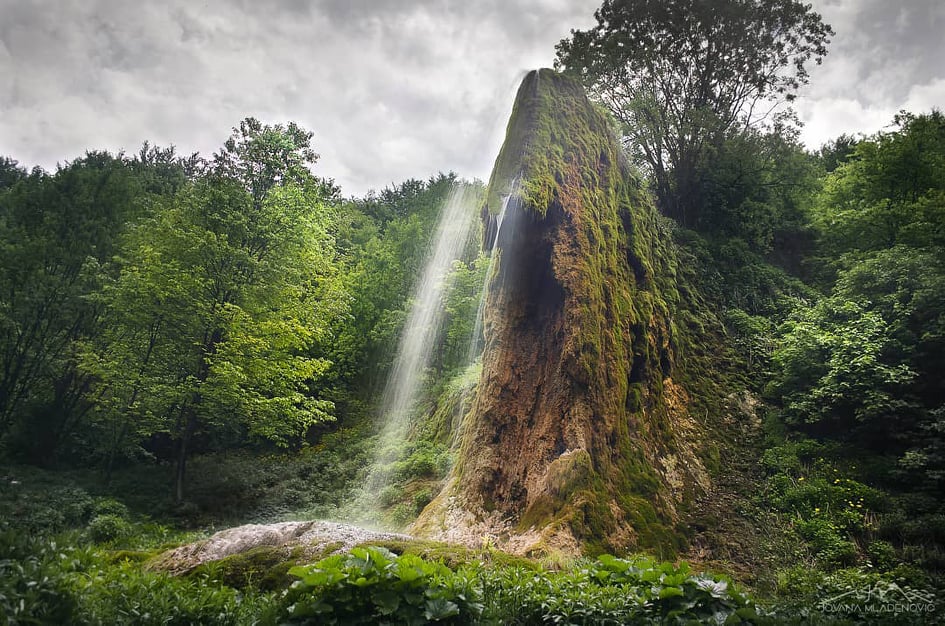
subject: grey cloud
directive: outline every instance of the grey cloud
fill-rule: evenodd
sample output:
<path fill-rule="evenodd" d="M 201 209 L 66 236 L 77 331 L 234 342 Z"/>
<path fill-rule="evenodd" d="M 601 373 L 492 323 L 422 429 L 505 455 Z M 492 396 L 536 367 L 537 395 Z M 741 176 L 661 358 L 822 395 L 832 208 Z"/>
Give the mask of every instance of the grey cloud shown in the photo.
<path fill-rule="evenodd" d="M 890 123 L 894 114 L 901 109 L 932 104 L 945 81 L 945 71 L 940 60 L 945 57 L 945 39 L 940 35 L 945 29 L 945 8 L 939 0 L 910 0 L 902 2 L 883 0 L 814 0 L 814 6 L 837 31 L 823 65 L 812 69 L 810 85 L 797 105 L 799 115 L 806 125 L 801 136 L 808 146 L 815 147 L 842 133 L 875 133 Z M 945 107 L 945 100 L 936 104 Z"/>
<path fill-rule="evenodd" d="M 135 150 L 143 140 L 177 145 L 182 152 L 214 152 L 241 118 L 251 114 L 270 122 L 296 121 L 314 132 L 319 174 L 336 178 L 347 194 L 358 194 L 402 180 L 452 170 L 468 177 L 487 177 L 498 147 L 516 86 L 524 70 L 553 63 L 555 44 L 573 28 L 588 28 L 600 0 L 332 0 L 168 2 L 104 0 L 64 3 L 51 0 L 0 0 L 0 153 L 49 168 L 88 149 Z M 903 13 L 895 3 L 852 0 L 820 1 L 825 17 L 839 19 L 834 50 L 809 91 L 812 102 L 847 97 L 852 91 L 867 106 L 872 99 L 906 97 L 912 86 L 940 77 L 936 64 L 942 43 L 931 36 L 942 31 L 941 14 L 929 15 L 936 3 L 922 0 Z M 888 93 L 856 91 L 855 77 L 881 77 Z M 852 110 L 843 102 L 831 105 L 831 112 Z"/>
<path fill-rule="evenodd" d="M 904 100 L 913 85 L 924 84 L 945 75 L 941 61 L 945 56 L 945 9 L 940 0 L 910 0 L 903 2 L 890 2 L 886 0 L 842 0 L 815 3 L 837 32 L 823 68 L 811 73 L 813 85 L 811 92 L 813 96 L 848 94 L 853 88 L 860 99 L 869 102 Z M 832 73 L 834 67 L 843 67 L 842 72 Z M 830 76 L 830 80 L 819 80 L 824 75 Z"/>

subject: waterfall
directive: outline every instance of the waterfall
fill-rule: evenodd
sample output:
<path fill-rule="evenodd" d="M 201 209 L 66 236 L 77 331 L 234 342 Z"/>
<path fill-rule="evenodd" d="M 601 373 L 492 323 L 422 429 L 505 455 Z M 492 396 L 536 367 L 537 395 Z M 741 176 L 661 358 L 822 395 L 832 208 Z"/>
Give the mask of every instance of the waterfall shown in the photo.
<path fill-rule="evenodd" d="M 483 347 L 483 319 L 488 286 L 493 273 L 496 256 L 496 246 L 511 196 L 511 194 L 504 198 L 500 211 L 497 217 L 495 237 L 490 251 L 489 261 L 480 292 L 479 302 L 473 332 L 470 339 L 467 362 L 471 364 L 479 357 Z"/>
<path fill-rule="evenodd" d="M 443 326 L 444 318 L 443 300 L 450 288 L 449 281 L 452 263 L 461 257 L 473 234 L 480 194 L 475 186 L 457 182 L 452 188 L 441 212 L 434 236 L 432 247 L 415 290 L 392 370 L 389 375 L 381 400 L 381 433 L 373 470 L 366 484 L 375 495 L 387 485 L 387 478 L 381 470 L 386 453 L 396 453 L 396 448 L 408 435 L 413 411 L 423 389 L 424 378 Z"/>

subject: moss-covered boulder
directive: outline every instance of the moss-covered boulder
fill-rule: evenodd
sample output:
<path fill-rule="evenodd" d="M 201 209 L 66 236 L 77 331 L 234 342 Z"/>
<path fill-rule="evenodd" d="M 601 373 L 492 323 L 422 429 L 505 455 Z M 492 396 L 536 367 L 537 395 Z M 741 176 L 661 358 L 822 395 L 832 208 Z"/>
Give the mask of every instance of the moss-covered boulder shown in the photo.
<path fill-rule="evenodd" d="M 248 524 L 219 531 L 206 539 L 174 548 L 157 555 L 147 563 L 149 569 L 178 575 L 189 574 L 210 563 L 215 563 L 225 578 L 244 579 L 269 575 L 267 571 L 281 564 L 313 561 L 335 552 L 344 552 L 363 543 L 410 540 L 407 535 L 374 531 L 347 524 L 325 521 L 300 521 L 266 524 Z M 278 579 L 285 574 L 289 567 L 281 567 L 270 575 Z"/>
<path fill-rule="evenodd" d="M 682 506 L 707 486 L 707 475 L 700 460 L 701 430 L 689 414 L 689 395 L 677 375 L 684 366 L 683 338 L 674 321 L 680 298 L 676 283 L 676 259 L 671 239 L 637 177 L 623 158 L 608 117 L 589 101 L 579 83 L 547 69 L 529 73 L 520 87 L 503 146 L 490 179 L 483 215 L 487 242 L 497 256 L 486 297 L 484 329 L 486 340 L 477 397 L 464 421 L 458 459 L 444 489 L 413 524 L 413 534 L 474 544 L 486 538 L 518 553 L 620 551 L 650 548 L 671 554 L 682 542 L 675 529 Z"/>

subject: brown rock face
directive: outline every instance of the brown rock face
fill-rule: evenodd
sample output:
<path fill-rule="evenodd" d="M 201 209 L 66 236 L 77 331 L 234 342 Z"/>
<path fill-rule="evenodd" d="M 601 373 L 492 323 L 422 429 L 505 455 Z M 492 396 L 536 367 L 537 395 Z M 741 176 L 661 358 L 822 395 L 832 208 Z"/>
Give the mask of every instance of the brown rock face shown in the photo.
<path fill-rule="evenodd" d="M 580 85 L 549 70 L 530 73 L 523 83 L 488 190 L 484 216 L 487 243 L 493 238 L 497 260 L 488 287 L 485 310 L 483 366 L 476 399 L 463 424 L 458 459 L 445 489 L 420 516 L 412 532 L 444 539 L 476 543 L 486 534 L 508 549 L 522 552 L 552 550 L 600 552 L 634 548 L 674 549 L 679 541 L 673 529 L 678 504 L 693 495 L 706 480 L 697 452 L 698 431 L 687 414 L 688 394 L 672 379 L 680 353 L 672 313 L 679 298 L 674 282 L 675 258 L 654 209 L 623 160 L 607 120 L 587 99 Z M 506 196 L 510 199 L 500 228 L 496 213 Z"/>

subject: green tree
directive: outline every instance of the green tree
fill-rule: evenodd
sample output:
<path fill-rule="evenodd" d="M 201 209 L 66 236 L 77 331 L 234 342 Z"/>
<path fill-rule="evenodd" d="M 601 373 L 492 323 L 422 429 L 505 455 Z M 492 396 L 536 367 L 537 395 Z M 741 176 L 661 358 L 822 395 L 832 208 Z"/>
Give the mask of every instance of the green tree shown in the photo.
<path fill-rule="evenodd" d="M 27 177 L 27 172 L 19 165 L 17 161 L 8 157 L 0 157 L 0 191 L 13 186 L 17 182 Z"/>
<path fill-rule="evenodd" d="M 773 353 L 774 373 L 769 390 L 781 402 L 786 420 L 797 428 L 880 453 L 900 456 L 898 470 L 884 478 L 904 478 L 901 486 L 910 491 L 925 490 L 940 498 L 945 476 L 944 383 L 941 373 L 945 365 L 945 189 L 945 117 L 938 111 L 920 115 L 901 113 L 895 117 L 893 129 L 853 142 L 843 136 L 818 157 L 836 161 L 814 202 L 813 214 L 820 236 L 822 287 L 830 295 L 811 310 L 798 309 L 781 329 L 780 344 Z"/>
<path fill-rule="evenodd" d="M 342 240 L 344 282 L 349 288 L 351 299 L 349 316 L 335 318 L 330 342 L 321 347 L 333 363 L 331 376 L 336 388 L 335 399 L 342 403 L 365 402 L 385 382 L 406 316 L 409 297 L 421 272 L 439 212 L 456 180 L 456 175 L 441 174 L 426 181 L 409 180 L 399 185 L 345 204 L 342 213 L 345 225 L 339 233 Z"/>
<path fill-rule="evenodd" d="M 180 184 L 183 176 L 172 152 L 146 148 L 141 153 L 151 161 L 92 152 L 49 175 L 37 169 L 0 193 L 0 436 L 15 434 L 17 452 L 34 460 L 50 461 L 66 435 L 75 431 L 88 407 L 82 398 L 90 380 L 75 368 L 75 342 L 97 334 L 99 305 L 88 297 L 99 289 L 126 223 L 149 212 L 152 199 Z M 156 171 L 158 161 L 164 169 Z"/>
<path fill-rule="evenodd" d="M 314 341 L 329 330 L 328 320 L 344 308 L 345 297 L 333 275 L 333 246 L 328 230 L 330 212 L 324 201 L 325 186 L 303 166 L 316 158 L 308 145 L 311 135 L 294 126 L 264 126 L 251 119 L 243 121 L 204 175 L 131 231 L 123 250 L 118 278 L 102 292 L 109 313 L 102 341 L 86 350 L 83 367 L 97 379 L 94 393 L 101 425 L 110 434 L 108 458 L 151 433 L 166 432 L 177 445 L 175 499 L 184 498 L 186 464 L 197 434 L 233 432 L 285 445 L 313 424 L 331 418 L 333 407 L 312 388 L 330 363 L 309 353 Z"/>
<path fill-rule="evenodd" d="M 479 338 L 472 338 L 476 328 L 478 311 L 484 283 L 489 266 L 489 258 L 481 253 L 471 264 L 460 260 L 454 261 L 448 281 L 450 288 L 445 295 L 444 308 L 446 314 L 445 333 L 441 343 L 442 347 L 437 364 L 441 370 L 449 371 L 467 366 L 470 356 L 471 342 L 478 346 Z"/>
<path fill-rule="evenodd" d="M 858 142 L 857 138 L 848 134 L 841 134 L 840 136 L 823 144 L 816 153 L 817 159 L 826 172 L 831 173 L 850 159 Z"/>
<path fill-rule="evenodd" d="M 945 115 L 937 111 L 922 115 L 901 113 L 894 118 L 895 131 L 880 133 L 857 144 L 848 159 L 827 177 L 824 188 L 817 201 L 816 219 L 823 236 L 824 251 L 829 257 L 838 258 L 847 253 L 884 249 L 901 243 L 916 247 L 945 248 Z"/>
<path fill-rule="evenodd" d="M 571 37 L 558 43 L 556 66 L 580 76 L 591 93 L 616 117 L 633 156 L 652 175 L 661 210 L 689 227 L 698 223 L 698 172 L 709 148 L 720 146 L 729 130 L 754 126 L 769 120 L 780 102 L 793 100 L 797 89 L 808 82 L 807 61 L 821 62 L 832 30 L 810 6 L 795 0 L 605 0 L 596 12 L 597 26 L 585 31 L 572 31 Z"/>
<path fill-rule="evenodd" d="M 825 299 L 810 309 L 799 309 L 782 328 L 782 341 L 771 357 L 777 374 L 768 391 L 781 398 L 784 418 L 788 423 L 821 435 L 852 437 L 859 435 L 872 443 L 886 444 L 888 435 L 910 428 L 916 407 L 907 398 L 906 390 L 917 374 L 902 359 L 886 321 L 877 312 L 865 310 L 861 304 L 836 297 Z"/>
<path fill-rule="evenodd" d="M 729 133 L 727 138 L 709 153 L 709 165 L 699 171 L 699 218 L 695 226 L 702 232 L 718 238 L 741 238 L 757 253 L 768 256 L 787 269 L 799 271 L 800 259 L 813 245 L 813 232 L 809 223 L 810 199 L 818 188 L 818 169 L 799 143 L 794 132 L 787 128 L 779 128 L 772 132 L 762 132 L 752 129 Z"/>

